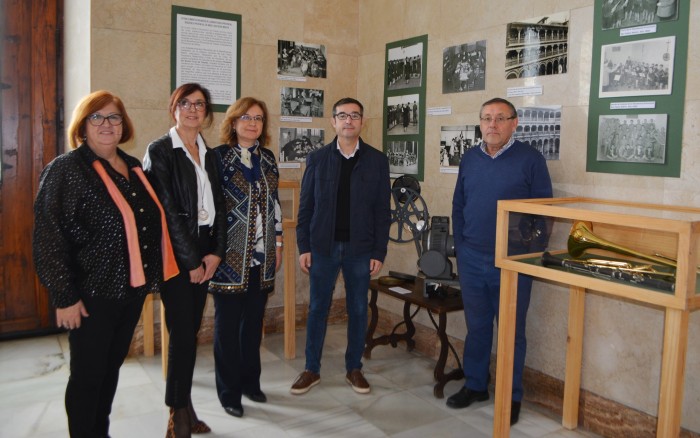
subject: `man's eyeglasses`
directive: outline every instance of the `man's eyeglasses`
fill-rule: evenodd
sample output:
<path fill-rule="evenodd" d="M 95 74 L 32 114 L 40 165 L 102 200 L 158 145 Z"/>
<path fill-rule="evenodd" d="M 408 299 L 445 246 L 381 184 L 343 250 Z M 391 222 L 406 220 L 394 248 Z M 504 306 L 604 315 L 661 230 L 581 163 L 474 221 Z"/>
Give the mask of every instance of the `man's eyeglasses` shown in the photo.
<path fill-rule="evenodd" d="M 480 117 L 481 122 L 487 124 L 487 125 L 494 121 L 499 125 L 504 123 L 508 120 L 511 120 L 516 118 L 515 116 L 507 117 L 502 116 L 498 116 L 494 118 L 490 117 Z"/>
<path fill-rule="evenodd" d="M 355 112 L 353 112 L 349 114 L 344 112 L 339 113 L 334 116 L 339 120 L 344 121 L 348 119 L 349 118 L 352 120 L 359 120 L 362 118 L 362 114 Z"/>
<path fill-rule="evenodd" d="M 109 125 L 113 126 L 117 126 L 123 124 L 123 116 L 119 114 L 112 114 L 105 116 L 99 113 L 95 113 L 88 116 L 87 119 L 91 125 L 96 126 L 102 126 L 105 120 L 108 120 Z"/>
<path fill-rule="evenodd" d="M 178 102 L 178 106 L 179 106 L 185 110 L 189 110 L 193 107 L 194 107 L 196 111 L 201 112 L 205 110 L 206 106 L 206 102 L 202 101 L 200 101 L 192 102 L 186 99 L 183 99 Z"/>
<path fill-rule="evenodd" d="M 262 122 L 265 120 L 263 116 L 259 115 L 252 116 L 247 114 L 242 115 L 238 118 L 242 121 L 247 122 L 253 121 L 257 123 Z"/>

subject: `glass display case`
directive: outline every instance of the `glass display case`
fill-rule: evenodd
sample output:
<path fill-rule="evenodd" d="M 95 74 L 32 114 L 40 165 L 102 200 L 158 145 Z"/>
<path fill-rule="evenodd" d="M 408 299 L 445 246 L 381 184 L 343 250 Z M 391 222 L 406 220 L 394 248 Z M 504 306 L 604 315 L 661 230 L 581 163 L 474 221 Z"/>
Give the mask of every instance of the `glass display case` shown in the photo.
<path fill-rule="evenodd" d="M 576 197 L 498 201 L 496 247 L 496 264 L 501 270 L 501 290 L 499 322 L 494 430 L 494 437 L 508 436 L 511 398 L 517 274 L 521 273 L 567 285 L 569 290 L 568 332 L 564 389 L 563 426 L 570 429 L 577 428 L 583 337 L 583 320 L 586 290 L 594 290 L 598 295 L 621 298 L 654 306 L 665 312 L 657 436 L 678 436 L 680 423 L 689 313 L 700 308 L 699 256 L 700 250 L 700 208 L 638 203 Z M 549 243 L 532 252 L 513 251 L 513 242 L 524 241 L 543 236 L 545 244 L 550 233 Z"/>

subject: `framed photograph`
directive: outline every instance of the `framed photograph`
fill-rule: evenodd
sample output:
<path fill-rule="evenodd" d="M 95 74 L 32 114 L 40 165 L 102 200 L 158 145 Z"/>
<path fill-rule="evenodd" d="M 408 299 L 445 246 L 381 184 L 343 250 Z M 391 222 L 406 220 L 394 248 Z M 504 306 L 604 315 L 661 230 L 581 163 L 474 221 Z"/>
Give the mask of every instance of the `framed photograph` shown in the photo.
<path fill-rule="evenodd" d="M 440 136 L 440 152 L 439 159 L 440 167 L 458 167 L 462 157 L 467 150 L 473 147 L 480 145 L 482 141 L 482 134 L 479 125 L 461 125 L 457 126 L 442 126 Z"/>
<path fill-rule="evenodd" d="M 390 158 L 392 177 L 403 175 L 410 175 L 422 182 L 424 170 L 425 128 L 426 114 L 426 79 L 428 52 L 428 34 L 386 43 L 383 106 L 383 124 L 382 137 L 383 151 Z"/>
<path fill-rule="evenodd" d="M 323 117 L 324 99 L 324 91 L 317 89 L 293 88 L 284 86 L 281 90 L 281 95 L 280 99 L 281 105 L 280 111 L 282 116 L 320 117 Z"/>
<path fill-rule="evenodd" d="M 680 178 L 683 141 L 687 76 L 695 73 L 688 63 L 689 53 L 689 39 L 690 1 L 658 0 L 654 6 L 636 0 L 613 1 L 607 0 L 594 0 L 593 15 L 593 33 L 587 130 L 586 171 L 616 174 Z M 644 25 L 649 19 L 653 6 L 656 10 L 654 22 Z M 640 26 L 616 31 L 609 29 L 636 24 Z"/>
<path fill-rule="evenodd" d="M 241 15 L 176 6 L 172 6 L 171 13 L 171 91 L 183 84 L 193 82 L 199 83 L 210 91 L 214 111 L 225 112 L 229 105 L 240 97 Z M 216 72 L 215 76 L 210 72 Z"/>
<path fill-rule="evenodd" d="M 635 163 L 641 163 L 664 164 L 666 157 L 667 128 L 668 114 L 633 114 L 631 115 L 603 115 L 599 116 L 597 147 L 597 161 Z"/>
<path fill-rule="evenodd" d="M 485 90 L 486 52 L 486 40 L 482 40 L 474 43 L 469 43 L 450 47 L 443 49 L 443 65 L 442 69 L 443 73 L 443 94 L 452 93 Z"/>
<path fill-rule="evenodd" d="M 419 160 L 424 155 L 419 152 L 419 145 L 417 141 L 405 140 L 407 141 L 392 141 L 388 143 L 387 154 L 389 161 L 391 174 L 408 174 L 413 175 L 418 173 Z"/>
<path fill-rule="evenodd" d="M 544 156 L 546 160 L 559 160 L 561 132 L 561 123 L 562 105 L 553 105 L 549 106 L 541 105 L 542 106 L 522 107 L 517 108 L 518 118 L 518 125 L 515 133 L 514 138 L 534 147 Z"/>
<path fill-rule="evenodd" d="M 599 98 L 658 95 L 668 95 L 672 93 L 673 73 L 675 46 L 675 37 L 666 37 L 605 45 L 601 46 L 599 92 Z"/>
<path fill-rule="evenodd" d="M 601 4 L 602 26 L 602 30 L 639 26 L 669 21 L 678 20 L 678 6 L 679 0 L 666 1 L 648 0 L 603 0 Z"/>
<path fill-rule="evenodd" d="M 507 29 L 505 53 L 505 79 L 511 79 L 551 75 L 567 73 L 568 67 L 568 52 L 569 12 L 562 12 L 518 22 L 507 24 Z"/>
<path fill-rule="evenodd" d="M 279 141 L 280 148 L 279 155 L 279 162 L 305 162 L 307 155 L 313 151 L 324 146 L 324 130 L 316 128 L 285 128 L 280 128 Z"/>
<path fill-rule="evenodd" d="M 420 99 L 418 94 L 411 94 L 409 95 L 404 95 L 388 97 L 386 106 L 387 124 L 387 135 L 406 135 L 417 134 L 420 132 L 419 127 L 419 111 Z"/>
<path fill-rule="evenodd" d="M 301 77 L 326 78 L 327 70 L 327 65 L 326 46 L 318 44 L 312 44 L 301 42 L 278 40 L 278 60 L 277 75 L 283 77 Z"/>
<path fill-rule="evenodd" d="M 420 42 L 406 46 L 395 47 L 388 50 L 388 54 L 386 78 L 387 78 L 387 88 L 390 90 L 395 90 L 407 88 L 413 88 L 422 86 L 423 70 L 423 43 Z"/>

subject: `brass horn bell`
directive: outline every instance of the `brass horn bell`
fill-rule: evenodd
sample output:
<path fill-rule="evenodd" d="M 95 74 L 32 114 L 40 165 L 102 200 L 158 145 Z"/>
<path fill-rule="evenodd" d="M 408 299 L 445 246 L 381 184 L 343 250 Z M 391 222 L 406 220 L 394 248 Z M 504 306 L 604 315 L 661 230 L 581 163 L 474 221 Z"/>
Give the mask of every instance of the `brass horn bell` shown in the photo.
<path fill-rule="evenodd" d="M 588 249 L 602 249 L 625 255 L 627 255 L 665 266 L 671 267 L 675 269 L 677 266 L 676 260 L 660 256 L 646 254 L 612 243 L 597 236 L 581 221 L 576 221 L 573 225 L 568 238 L 567 245 L 569 254 L 575 258 L 580 258 Z"/>

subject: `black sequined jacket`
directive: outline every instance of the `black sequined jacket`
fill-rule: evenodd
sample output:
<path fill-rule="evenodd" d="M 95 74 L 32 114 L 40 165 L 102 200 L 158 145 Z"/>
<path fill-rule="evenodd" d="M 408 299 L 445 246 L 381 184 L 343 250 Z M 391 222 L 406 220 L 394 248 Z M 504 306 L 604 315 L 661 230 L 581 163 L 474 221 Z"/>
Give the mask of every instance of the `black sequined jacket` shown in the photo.
<path fill-rule="evenodd" d="M 198 228 L 198 184 L 195 167 L 182 148 L 173 148 L 172 138 L 167 134 L 150 143 L 144 158 L 144 170 L 157 194 L 166 213 L 166 219 L 175 256 L 181 272 L 186 272 L 197 268 L 202 263 L 197 244 Z M 211 149 L 207 148 L 205 159 L 205 169 L 210 179 L 216 212 L 213 226 L 211 231 L 215 237 L 216 246 L 211 252 L 223 259 L 225 254 L 226 234 L 225 203 L 220 181 L 219 170 Z"/>
<path fill-rule="evenodd" d="M 163 277 L 161 246 L 161 224 L 160 211 L 138 177 L 131 171 L 128 180 L 112 169 L 108 162 L 97 157 L 87 145 L 83 145 L 56 158 L 43 170 L 34 206 L 35 222 L 33 244 L 33 257 L 39 280 L 48 288 L 52 305 L 58 308 L 69 307 L 85 296 L 98 297 L 123 301 L 144 296 L 148 293 L 158 291 Z M 130 286 L 129 256 L 123 219 L 121 213 L 110 196 L 105 185 L 91 165 L 99 159 L 134 212 L 146 284 L 136 288 Z M 118 153 L 130 168 L 141 165 L 138 160 L 117 149 Z"/>

